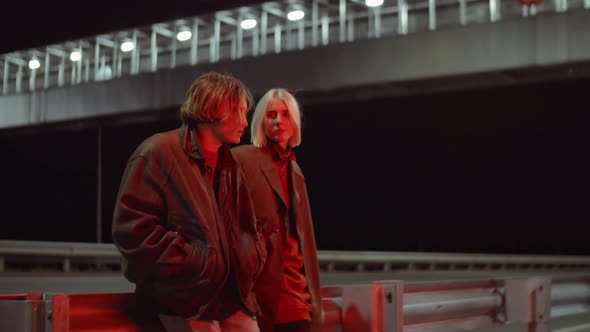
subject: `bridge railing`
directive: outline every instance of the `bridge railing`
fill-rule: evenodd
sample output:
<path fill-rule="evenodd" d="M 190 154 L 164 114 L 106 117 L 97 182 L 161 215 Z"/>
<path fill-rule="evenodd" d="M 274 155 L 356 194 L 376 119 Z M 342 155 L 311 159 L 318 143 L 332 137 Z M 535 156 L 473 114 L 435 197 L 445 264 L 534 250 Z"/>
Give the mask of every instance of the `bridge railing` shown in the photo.
<path fill-rule="evenodd" d="M 590 322 L 590 275 L 577 275 L 573 273 L 568 276 L 552 277 L 546 276 L 461 280 L 449 280 L 418 282 L 406 282 L 398 280 L 378 281 L 368 284 L 322 287 L 322 297 L 325 314 L 322 332 L 372 331 L 377 332 L 445 332 L 480 331 L 484 329 L 510 326 L 510 331 L 545 332 L 581 331 Z M 134 293 L 66 294 L 35 294 L 0 295 L 0 321 L 3 327 L 15 332 L 42 331 L 66 332 L 87 331 L 90 327 L 94 331 L 141 331 L 154 322 L 137 312 Z M 558 320 L 565 317 L 583 317 L 565 325 Z"/>
<path fill-rule="evenodd" d="M 377 281 L 369 285 L 356 285 L 337 287 L 323 287 L 324 306 L 327 310 L 324 331 L 371 331 L 404 332 L 433 331 L 442 332 L 473 331 L 506 325 L 514 326 L 512 331 L 561 331 L 551 324 L 558 318 L 590 313 L 590 279 L 586 276 L 552 277 L 543 276 L 520 278 L 482 279 L 451 281 L 408 282 L 398 281 Z M 579 331 L 570 325 L 566 331 Z"/>
<path fill-rule="evenodd" d="M 416 270 L 543 270 L 590 271 L 590 256 L 540 255 L 486 254 L 460 253 L 385 252 L 371 251 L 325 251 L 319 250 L 318 255 L 320 267 L 323 272 L 350 272 Z M 57 242 L 31 241 L 0 240 L 0 271 L 13 269 L 48 268 L 68 272 L 74 270 L 121 269 L 121 255 L 113 244 L 101 243 Z"/>
<path fill-rule="evenodd" d="M 358 40 L 394 36 L 400 36 L 419 31 L 428 31 L 510 19 L 531 17 L 541 14 L 558 14 L 570 11 L 590 9 L 590 0 L 558 0 L 552 1 L 532 0 L 512 1 L 490 0 L 407 0 L 385 1 L 382 5 L 375 7 L 366 6 L 357 0 L 325 1 L 301 1 L 301 9 L 306 13 L 301 19 L 292 21 L 281 7 L 290 7 L 290 1 L 273 1 L 190 17 L 131 28 L 35 48 L 0 54 L 1 86 L 0 95 L 17 94 L 52 88 L 107 80 L 172 68 L 239 59 L 243 57 L 278 53 Z M 250 28 L 241 26 L 245 19 L 256 23 Z"/>

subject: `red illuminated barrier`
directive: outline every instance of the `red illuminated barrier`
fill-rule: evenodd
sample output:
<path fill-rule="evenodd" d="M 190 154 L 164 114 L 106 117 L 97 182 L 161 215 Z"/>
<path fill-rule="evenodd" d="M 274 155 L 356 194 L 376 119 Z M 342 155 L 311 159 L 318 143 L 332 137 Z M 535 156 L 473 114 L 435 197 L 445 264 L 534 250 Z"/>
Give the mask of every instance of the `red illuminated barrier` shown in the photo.
<path fill-rule="evenodd" d="M 528 332 L 552 332 L 579 331 L 580 326 L 590 328 L 590 275 L 563 275 L 561 276 L 515 277 L 433 281 L 378 281 L 368 284 L 333 286 L 325 286 L 321 288 L 323 306 L 325 310 L 324 323 L 321 332 L 453 332 L 479 331 L 504 325 L 524 326 Z M 134 293 L 57 294 L 52 297 L 44 293 L 0 295 L 0 330 L 19 332 L 45 331 L 45 325 L 51 325 L 54 332 L 96 331 L 123 332 L 148 331 L 163 331 L 162 325 L 155 315 L 139 314 Z M 585 320 L 574 322 L 576 329 L 567 326 L 563 329 L 552 329 L 552 323 L 564 324 L 563 318 L 568 318 L 583 314 Z"/>
<path fill-rule="evenodd" d="M 96 331 L 118 331 L 122 332 L 141 331 L 146 331 L 143 318 L 137 314 L 135 307 L 135 295 L 132 293 L 104 293 L 100 294 L 62 294 L 53 296 L 53 309 L 52 320 L 53 332 Z"/>
<path fill-rule="evenodd" d="M 15 294 L 0 294 L 0 301 L 7 300 L 43 300 L 43 293 L 38 293 Z"/>

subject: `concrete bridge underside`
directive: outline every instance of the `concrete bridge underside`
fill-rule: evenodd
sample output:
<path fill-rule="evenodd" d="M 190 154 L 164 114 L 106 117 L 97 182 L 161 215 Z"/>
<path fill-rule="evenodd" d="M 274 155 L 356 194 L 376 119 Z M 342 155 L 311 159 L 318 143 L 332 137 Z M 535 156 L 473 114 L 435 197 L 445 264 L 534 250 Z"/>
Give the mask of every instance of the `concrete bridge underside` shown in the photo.
<path fill-rule="evenodd" d="M 257 96 L 270 87 L 282 86 L 296 91 L 302 102 L 324 102 L 332 100 L 356 100 L 426 93 L 434 91 L 465 89 L 489 86 L 516 85 L 522 83 L 590 77 L 590 10 L 567 13 L 512 20 L 377 39 L 371 39 L 308 49 L 187 67 L 180 67 L 111 80 L 0 97 L 0 129 L 28 127 L 44 124 L 109 116 L 117 117 L 147 112 L 156 114 L 160 111 L 175 108 L 181 103 L 188 87 L 198 74 L 211 70 L 227 72 L 241 78 Z"/>

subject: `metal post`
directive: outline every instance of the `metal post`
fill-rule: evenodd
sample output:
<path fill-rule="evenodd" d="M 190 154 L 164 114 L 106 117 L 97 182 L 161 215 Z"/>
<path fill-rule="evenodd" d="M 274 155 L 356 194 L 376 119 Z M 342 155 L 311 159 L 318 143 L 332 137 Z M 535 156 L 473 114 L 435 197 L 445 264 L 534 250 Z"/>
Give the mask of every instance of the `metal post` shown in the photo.
<path fill-rule="evenodd" d="M 97 199 L 96 203 L 97 208 L 96 219 L 96 242 L 101 244 L 102 240 L 102 127 L 98 127 L 97 138 Z"/>
<path fill-rule="evenodd" d="M 329 41 L 329 18 L 328 16 L 324 16 L 321 20 L 322 34 L 322 45 L 324 46 L 328 45 Z"/>
<path fill-rule="evenodd" d="M 302 18 L 298 23 L 298 49 L 300 50 L 304 48 L 304 31 L 305 33 L 304 21 Z"/>
<path fill-rule="evenodd" d="M 211 36 L 209 39 L 209 61 L 210 63 L 214 62 L 215 52 L 214 48 L 215 40 L 214 36 Z"/>
<path fill-rule="evenodd" d="M 23 65 L 19 63 L 18 68 L 16 80 L 16 92 L 19 93 L 22 91 L 22 79 Z"/>
<path fill-rule="evenodd" d="M 551 295 L 551 279 L 548 277 L 532 277 L 534 278 L 522 279 L 517 278 L 505 280 L 505 287 L 506 317 L 509 322 L 514 323 L 520 322 L 528 325 L 528 331 L 535 332 L 547 332 L 551 331 L 550 327 Z"/>
<path fill-rule="evenodd" d="M 374 22 L 374 18 L 373 11 L 370 9 L 372 8 L 367 8 L 367 38 L 373 38 L 374 34 L 374 26 L 375 28 Z"/>
<path fill-rule="evenodd" d="M 65 58 L 61 56 L 61 60 L 58 69 L 58 87 L 62 87 L 64 85 L 65 79 Z"/>
<path fill-rule="evenodd" d="M 500 0 L 489 0 L 490 20 L 492 22 L 497 22 L 500 18 Z"/>
<path fill-rule="evenodd" d="M 274 49 L 275 53 L 280 53 L 281 51 L 281 25 L 276 25 L 274 28 Z"/>
<path fill-rule="evenodd" d="M 75 64 L 71 64 L 71 71 L 70 80 L 70 84 L 73 85 L 76 83 L 76 66 Z"/>
<path fill-rule="evenodd" d="M 190 64 L 192 65 L 196 65 L 198 61 L 198 46 L 199 36 L 198 38 L 199 30 L 199 20 L 195 19 L 193 23 L 192 30 L 191 46 L 190 51 Z"/>
<path fill-rule="evenodd" d="M 348 17 L 348 22 L 347 29 L 348 33 L 347 40 L 349 42 L 353 42 L 354 40 L 354 16 L 353 14 L 349 14 Z"/>
<path fill-rule="evenodd" d="M 466 0 L 459 0 L 459 10 L 460 24 L 463 26 L 467 24 L 467 7 Z"/>
<path fill-rule="evenodd" d="M 355 313 L 352 315 L 343 315 L 342 320 L 342 331 L 367 331 L 390 332 L 402 332 L 404 323 L 403 304 L 403 282 L 399 281 L 389 281 L 383 282 L 377 281 L 370 285 L 351 285 L 343 286 L 342 291 L 342 302 L 341 313 Z"/>
<path fill-rule="evenodd" d="M 319 6 L 318 1 L 320 0 L 313 0 L 312 5 L 312 46 L 314 47 L 318 45 L 319 36 L 318 35 L 318 31 L 319 11 Z"/>
<path fill-rule="evenodd" d="M 373 7 L 374 21 L 374 37 L 376 38 L 380 38 L 381 34 L 381 16 L 380 7 L 375 7 L 374 9 Z M 429 1 L 433 1 L 435 0 L 431 0 Z"/>
<path fill-rule="evenodd" d="M 176 36 L 178 32 L 178 29 L 176 25 L 174 28 L 172 39 L 171 51 L 170 64 L 170 68 L 175 68 L 176 66 L 177 40 Z M 139 71 L 139 60 L 137 65 L 138 73 Z"/>
<path fill-rule="evenodd" d="M 293 47 L 291 29 L 292 24 L 287 23 L 284 30 L 285 30 L 285 47 L 287 50 L 291 50 Z"/>
<path fill-rule="evenodd" d="M 135 74 L 139 74 L 140 70 L 140 61 L 141 53 L 140 46 L 137 41 L 138 41 L 138 32 L 139 31 L 135 30 L 133 32 L 133 41 L 135 46 L 134 49 L 135 53 L 134 54 L 136 59 L 135 60 Z"/>
<path fill-rule="evenodd" d="M 154 72 L 157 70 L 158 53 L 157 42 L 157 33 L 155 27 L 152 26 L 151 36 L 150 41 L 151 64 L 151 71 Z"/>
<path fill-rule="evenodd" d="M 231 60 L 235 60 L 237 55 L 237 45 L 236 39 L 237 39 L 236 35 L 233 35 L 229 38 L 231 39 L 230 43 L 230 58 Z"/>
<path fill-rule="evenodd" d="M 3 81 L 3 93 L 5 96 L 8 92 L 8 88 L 9 70 L 9 63 L 8 59 L 5 58 L 4 62 Z"/>
<path fill-rule="evenodd" d="M 257 27 L 256 27 L 252 35 L 252 54 L 253 56 L 257 56 L 259 52 L 259 31 Z"/>
<path fill-rule="evenodd" d="M 121 77 L 122 75 L 123 58 L 121 55 L 119 58 L 118 56 L 116 67 L 115 66 L 116 70 L 117 77 Z"/>
<path fill-rule="evenodd" d="M 339 3 L 339 41 L 342 43 L 346 41 L 346 0 L 340 0 Z"/>
<path fill-rule="evenodd" d="M 267 46 L 267 38 L 268 16 L 268 12 L 264 9 L 263 9 L 261 14 L 260 35 L 260 54 L 266 54 Z"/>
<path fill-rule="evenodd" d="M 216 17 L 215 19 L 214 28 L 214 34 L 213 39 L 214 37 L 213 50 L 213 54 L 214 54 L 212 63 L 213 62 L 215 62 L 219 61 L 220 51 L 220 38 L 221 30 L 220 32 L 221 27 L 221 23 L 220 19 Z"/>
<path fill-rule="evenodd" d="M 100 41 L 98 37 L 97 36 L 95 46 L 94 65 L 94 80 L 96 81 L 98 77 L 99 70 L 100 54 Z"/>
<path fill-rule="evenodd" d="M 35 90 L 36 76 L 37 69 L 32 69 L 30 74 L 29 81 L 29 91 L 33 91 Z"/>
<path fill-rule="evenodd" d="M 106 74 L 106 56 L 104 55 L 102 55 L 100 59 L 100 68 L 99 72 L 102 72 L 102 75 L 101 80 L 103 80 L 107 79 Z M 116 67 L 115 68 L 116 70 Z"/>
<path fill-rule="evenodd" d="M 240 23 L 241 22 L 243 21 L 244 17 L 243 13 L 238 14 L 238 18 L 236 26 L 236 40 L 237 38 L 236 44 L 237 42 L 236 48 L 237 48 L 236 52 L 237 58 L 241 58 L 243 54 L 243 30 Z"/>
<path fill-rule="evenodd" d="M 408 32 L 408 9 L 407 5 L 406 0 L 398 0 L 398 34 L 407 34 Z"/>
<path fill-rule="evenodd" d="M 88 56 L 84 58 L 85 68 L 84 82 L 89 82 L 90 74 L 90 60 Z"/>
<path fill-rule="evenodd" d="M 431 31 L 436 29 L 436 0 L 428 0 L 429 14 L 429 30 L 431 30 Z"/>
<path fill-rule="evenodd" d="M 111 75 L 107 78 L 109 79 L 113 77 L 116 69 L 119 63 L 123 62 L 122 61 L 123 54 L 121 53 L 118 41 L 115 39 L 112 45 L 113 49 L 111 65 L 112 70 L 111 71 Z M 106 74 L 106 65 L 104 69 L 105 71 Z"/>
<path fill-rule="evenodd" d="M 34 91 L 36 86 L 36 77 L 37 69 L 33 69 L 30 71 L 29 82 L 29 91 Z M 33 59 L 37 59 L 37 53 L 35 49 L 33 52 Z"/>
<path fill-rule="evenodd" d="M 80 59 L 81 60 L 77 61 L 77 79 L 76 81 L 78 84 L 81 83 L 82 79 L 82 59 L 84 59 L 85 55 L 83 52 L 82 41 L 79 41 L 78 46 L 78 50 L 80 53 Z"/>
<path fill-rule="evenodd" d="M 134 46 L 131 52 L 130 65 L 130 74 L 133 75 L 135 74 L 136 64 L 137 59 L 136 54 L 137 50 L 136 35 L 136 31 L 133 31 L 132 40 L 133 46 Z"/>
<path fill-rule="evenodd" d="M 46 48 L 45 55 L 44 75 L 44 81 L 43 86 L 46 90 L 49 86 L 49 79 L 50 59 L 50 53 L 48 48 Z"/>

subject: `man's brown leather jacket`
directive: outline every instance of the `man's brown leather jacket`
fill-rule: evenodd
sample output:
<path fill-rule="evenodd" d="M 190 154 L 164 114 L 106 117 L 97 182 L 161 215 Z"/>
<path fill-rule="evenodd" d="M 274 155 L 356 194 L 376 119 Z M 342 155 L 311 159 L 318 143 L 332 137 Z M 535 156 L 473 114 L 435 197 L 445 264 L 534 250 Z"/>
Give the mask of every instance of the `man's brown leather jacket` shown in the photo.
<path fill-rule="evenodd" d="M 112 228 L 113 240 L 126 261 L 125 277 L 135 284 L 138 298 L 158 313 L 195 317 L 199 317 L 224 286 L 230 274 L 230 264 L 242 302 L 253 314 L 259 311 L 255 297 L 252 291 L 255 277 L 262 271 L 266 257 L 266 251 L 263 238 L 257 231 L 253 205 L 244 181 L 244 174 L 227 146 L 221 146 L 217 165 L 216 192 L 211 185 L 210 178 L 194 130 L 184 126 L 179 129 L 154 135 L 143 142 L 130 157 L 122 179 L 115 208 Z"/>

